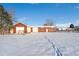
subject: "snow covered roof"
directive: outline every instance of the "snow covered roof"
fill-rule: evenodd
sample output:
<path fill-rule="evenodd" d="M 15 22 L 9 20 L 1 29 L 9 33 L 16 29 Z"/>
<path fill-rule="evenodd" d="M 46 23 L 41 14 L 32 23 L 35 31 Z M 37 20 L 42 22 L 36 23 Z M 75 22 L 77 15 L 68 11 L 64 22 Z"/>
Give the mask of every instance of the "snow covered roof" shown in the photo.
<path fill-rule="evenodd" d="M 34 27 L 57 27 L 55 26 L 31 26 Z"/>

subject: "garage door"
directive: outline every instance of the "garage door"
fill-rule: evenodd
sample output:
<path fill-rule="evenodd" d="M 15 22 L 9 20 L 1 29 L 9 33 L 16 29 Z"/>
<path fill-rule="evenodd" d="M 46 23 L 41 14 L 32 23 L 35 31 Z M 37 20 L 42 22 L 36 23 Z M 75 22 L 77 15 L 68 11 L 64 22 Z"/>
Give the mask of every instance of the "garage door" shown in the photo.
<path fill-rule="evenodd" d="M 16 27 L 16 33 L 20 34 L 23 33 L 24 33 L 24 27 Z"/>

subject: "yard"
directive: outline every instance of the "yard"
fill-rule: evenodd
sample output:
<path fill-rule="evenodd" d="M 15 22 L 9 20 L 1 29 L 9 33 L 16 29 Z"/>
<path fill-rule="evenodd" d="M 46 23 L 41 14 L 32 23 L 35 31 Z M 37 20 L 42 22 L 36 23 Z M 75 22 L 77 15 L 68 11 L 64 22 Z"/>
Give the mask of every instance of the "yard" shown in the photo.
<path fill-rule="evenodd" d="M 75 33 L 69 32 L 70 33 L 66 32 L 54 32 L 52 33 L 30 33 L 23 35 L 0 35 L 0 56 L 54 56 L 55 54 L 54 55 L 54 50 L 51 43 L 48 41 L 48 39 L 55 44 L 55 45 L 60 51 L 63 55 L 64 56 L 79 56 L 79 33 Z"/>

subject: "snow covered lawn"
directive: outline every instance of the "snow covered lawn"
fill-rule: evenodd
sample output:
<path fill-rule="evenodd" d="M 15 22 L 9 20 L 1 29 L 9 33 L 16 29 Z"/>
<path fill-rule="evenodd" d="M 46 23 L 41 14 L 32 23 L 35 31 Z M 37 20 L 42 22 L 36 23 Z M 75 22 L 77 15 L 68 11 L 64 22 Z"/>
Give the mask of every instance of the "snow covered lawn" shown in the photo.
<path fill-rule="evenodd" d="M 65 32 L 54 32 L 52 33 L 31 33 L 23 35 L 0 35 L 0 56 L 54 56 L 54 48 L 53 50 L 52 46 L 48 41 L 48 39 L 55 44 L 55 45 L 61 52 L 64 56 L 74 56 L 72 55 L 77 56 L 78 55 L 79 57 L 79 33 L 73 33 L 69 32 L 71 33 Z"/>

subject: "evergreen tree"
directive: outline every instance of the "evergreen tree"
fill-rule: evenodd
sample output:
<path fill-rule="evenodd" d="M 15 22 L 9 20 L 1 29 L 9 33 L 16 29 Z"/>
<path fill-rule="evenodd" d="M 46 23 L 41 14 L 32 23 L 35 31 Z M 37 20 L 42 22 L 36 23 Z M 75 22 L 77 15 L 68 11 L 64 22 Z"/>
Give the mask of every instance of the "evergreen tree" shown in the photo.
<path fill-rule="evenodd" d="M 70 24 L 70 28 L 74 28 L 74 24 Z"/>
<path fill-rule="evenodd" d="M 9 32 L 12 25 L 13 25 L 12 16 L 6 11 L 2 5 L 0 5 L 0 29 L 4 28 L 5 26 L 8 30 Z"/>

